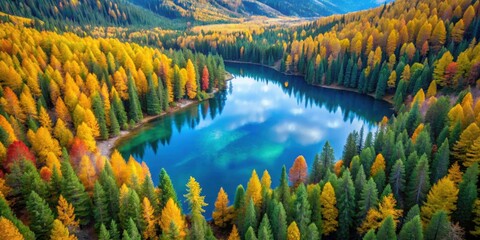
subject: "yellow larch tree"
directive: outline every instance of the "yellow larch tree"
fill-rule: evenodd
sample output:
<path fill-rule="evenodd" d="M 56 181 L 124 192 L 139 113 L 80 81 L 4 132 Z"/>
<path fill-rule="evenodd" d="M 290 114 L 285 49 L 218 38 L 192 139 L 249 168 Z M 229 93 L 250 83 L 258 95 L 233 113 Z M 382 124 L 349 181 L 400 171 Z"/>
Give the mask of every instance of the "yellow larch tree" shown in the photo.
<path fill-rule="evenodd" d="M 48 113 L 45 108 L 41 107 L 40 110 L 38 118 L 39 121 L 41 126 L 45 127 L 50 132 L 52 132 L 52 122 L 50 117 Z"/>
<path fill-rule="evenodd" d="M 128 178 L 128 170 L 126 162 L 119 152 L 119 151 L 115 149 L 111 156 L 110 160 L 111 166 L 112 164 L 112 169 L 118 185 L 121 185 L 127 182 Z"/>
<path fill-rule="evenodd" d="M 61 165 L 60 162 L 57 157 L 54 153 L 50 152 L 51 153 L 48 153 L 46 161 L 46 166 L 53 172 L 54 167 L 56 170 L 57 168 L 57 174 L 58 172 L 61 176 L 61 168 L 60 170 Z"/>
<path fill-rule="evenodd" d="M 87 191 L 92 192 L 96 178 L 96 172 L 91 160 L 89 156 L 87 155 L 83 155 L 80 162 L 78 169 L 78 176 Z"/>
<path fill-rule="evenodd" d="M 462 176 L 463 174 L 460 169 L 460 164 L 459 166 L 458 161 L 457 161 L 453 163 L 450 168 L 449 168 L 447 177 L 456 184 L 460 183 L 462 180 Z"/>
<path fill-rule="evenodd" d="M 58 215 L 57 219 L 61 221 L 62 224 L 71 230 L 75 230 L 79 225 L 79 221 L 75 219 L 76 217 L 74 212 L 75 210 L 71 203 L 68 203 L 66 199 L 61 195 L 60 196 L 58 201 L 57 210 Z"/>
<path fill-rule="evenodd" d="M 332 232 L 336 231 L 338 224 L 337 218 L 338 216 L 338 210 L 336 207 L 336 198 L 335 193 L 333 187 L 330 182 L 327 182 L 324 187 L 320 197 L 321 210 L 323 222 L 323 226 L 322 227 L 323 231 L 323 235 L 328 236 Z"/>
<path fill-rule="evenodd" d="M 215 225 L 222 228 L 226 226 L 231 221 L 233 217 L 232 213 L 232 209 L 228 206 L 229 202 L 227 193 L 225 192 L 223 188 L 220 188 L 215 204 L 215 209 L 212 215 Z"/>
<path fill-rule="evenodd" d="M 380 170 L 385 170 L 386 166 L 385 160 L 382 154 L 380 152 L 376 157 L 374 163 L 372 164 L 371 171 L 371 176 L 375 176 Z"/>
<path fill-rule="evenodd" d="M 49 153 L 51 152 L 57 156 L 57 157 L 61 155 L 61 150 L 58 141 L 52 137 L 49 131 L 44 127 L 40 127 L 35 134 L 32 130 L 28 130 L 27 136 L 32 146 L 32 148 L 39 158 L 39 161 L 43 163 L 45 162 Z"/>
<path fill-rule="evenodd" d="M 462 124 L 464 123 L 464 114 L 462 106 L 460 104 L 456 104 L 453 108 L 452 107 L 448 113 L 448 116 L 450 124 L 450 126 L 449 130 L 452 131 L 456 124 L 459 122 Z"/>
<path fill-rule="evenodd" d="M 390 75 L 389 80 L 388 78 L 387 84 L 389 88 L 395 88 L 396 84 L 397 75 L 395 70 L 393 70 Z"/>
<path fill-rule="evenodd" d="M 161 218 L 160 216 L 159 224 L 163 232 L 163 233 L 167 234 L 171 231 L 170 226 L 172 222 L 176 225 L 179 231 L 179 236 L 183 239 L 184 239 L 186 235 L 185 228 L 186 227 L 184 218 L 182 216 L 179 208 L 171 198 L 167 201 L 167 203 L 161 213 Z"/>
<path fill-rule="evenodd" d="M 429 98 L 433 96 L 436 96 L 437 92 L 437 86 L 436 81 L 431 81 L 431 82 L 427 90 L 427 92 L 426 97 Z"/>
<path fill-rule="evenodd" d="M 272 182 L 271 177 L 268 171 L 266 170 L 264 170 L 264 171 L 261 178 L 261 183 L 262 187 L 270 193 L 271 191 L 271 184 Z"/>
<path fill-rule="evenodd" d="M 430 190 L 427 196 L 426 202 L 421 208 L 421 215 L 423 223 L 426 225 L 429 223 L 431 218 L 436 211 L 441 210 L 445 211 L 449 215 L 456 210 L 456 203 L 458 198 L 458 194 L 459 190 L 453 181 L 447 177 L 444 177 L 437 182 Z"/>
<path fill-rule="evenodd" d="M 475 140 L 480 136 L 480 129 L 477 125 L 476 123 L 471 123 L 461 134 L 459 139 L 456 143 L 453 148 L 452 155 L 453 156 L 455 160 L 457 160 L 461 161 L 464 166 L 468 167 L 467 165 L 470 163 L 466 162 L 467 157 L 466 154 L 472 145 Z"/>
<path fill-rule="evenodd" d="M 287 239 L 290 240 L 300 240 L 301 236 L 300 232 L 297 225 L 295 221 L 293 221 L 289 226 L 287 230 Z"/>
<path fill-rule="evenodd" d="M 2 216 L 1 218 L 0 216 L 0 224 L 1 228 L 0 229 L 0 238 L 7 240 L 23 240 L 24 238 L 15 225 L 9 220 Z"/>
<path fill-rule="evenodd" d="M 380 227 L 382 223 L 388 216 L 392 216 L 395 224 L 396 224 L 400 221 L 398 220 L 402 215 L 403 210 L 396 209 L 396 201 L 392 194 L 388 194 L 390 195 L 385 196 L 379 204 L 378 209 L 372 208 L 369 210 L 365 219 L 362 223 L 360 227 L 357 228 L 357 231 L 362 234 L 363 234 L 372 229 L 376 229 Z"/>
<path fill-rule="evenodd" d="M 228 238 L 228 240 L 241 240 L 238 230 L 236 226 L 237 225 L 233 225 L 232 230 Z"/>
<path fill-rule="evenodd" d="M 424 124 L 422 123 L 420 123 L 415 130 L 412 135 L 411 139 L 414 144 L 416 143 L 416 140 L 419 134 L 423 131 L 424 127 Z"/>
<path fill-rule="evenodd" d="M 69 111 L 63 100 L 60 97 L 56 99 L 55 106 L 55 110 L 57 117 L 58 118 L 62 120 L 66 123 L 71 123 L 71 116 Z"/>
<path fill-rule="evenodd" d="M 247 185 L 246 193 L 247 199 L 252 199 L 256 207 L 257 207 L 261 206 L 262 202 L 262 188 L 261 183 L 257 174 L 255 170 L 253 170 L 252 173 L 251 177 Z"/>
<path fill-rule="evenodd" d="M 190 59 L 188 59 L 186 69 L 187 73 L 186 86 L 187 95 L 190 99 L 194 99 L 196 97 L 197 93 L 197 84 L 195 67 Z"/>
<path fill-rule="evenodd" d="M 425 99 L 425 94 L 423 90 L 424 89 L 420 89 L 415 95 L 412 101 L 411 106 L 412 107 L 416 102 L 420 106 L 424 103 Z"/>
<path fill-rule="evenodd" d="M 155 211 L 147 197 L 144 197 L 143 201 L 142 202 L 142 212 L 143 232 L 142 236 L 143 235 L 144 239 L 156 239 L 156 218 L 154 214 L 154 210 Z"/>
<path fill-rule="evenodd" d="M 7 132 L 8 136 L 8 138 L 6 144 L 8 145 L 12 143 L 13 141 L 17 140 L 17 138 L 13 128 L 9 121 L 2 115 L 0 115 L 0 127 L 1 127 Z"/>
<path fill-rule="evenodd" d="M 76 236 L 72 235 L 70 235 L 70 233 L 67 227 L 64 226 L 60 220 L 56 219 L 55 221 L 54 219 L 53 226 L 51 232 L 50 239 L 53 240 L 76 240 L 77 238 Z"/>
<path fill-rule="evenodd" d="M 81 123 L 78 127 L 77 129 L 76 136 L 84 142 L 89 150 L 93 152 L 96 150 L 96 143 L 90 127 L 85 123 Z"/>
<path fill-rule="evenodd" d="M 24 112 L 28 115 L 32 117 L 36 118 L 38 113 L 37 109 L 36 102 L 31 93 L 29 88 L 26 86 L 25 86 L 20 96 L 20 105 Z"/>
<path fill-rule="evenodd" d="M 70 144 L 73 138 L 73 134 L 60 117 L 59 119 L 58 117 L 57 122 L 53 131 L 54 135 L 58 140 L 60 144 L 60 146 L 64 147 L 68 147 Z"/>
<path fill-rule="evenodd" d="M 100 136 L 100 129 L 96 118 L 94 114 L 91 109 L 87 109 L 85 110 L 85 114 L 84 123 L 85 123 L 89 126 L 92 131 L 93 137 L 97 137 Z"/>

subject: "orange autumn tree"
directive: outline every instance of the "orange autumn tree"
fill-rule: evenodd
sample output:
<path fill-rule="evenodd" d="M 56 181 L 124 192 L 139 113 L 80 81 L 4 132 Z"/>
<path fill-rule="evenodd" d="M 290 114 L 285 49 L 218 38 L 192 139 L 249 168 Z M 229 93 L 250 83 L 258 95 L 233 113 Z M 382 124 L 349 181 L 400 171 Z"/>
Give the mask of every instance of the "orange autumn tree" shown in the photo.
<path fill-rule="evenodd" d="M 15 240 L 23 240 L 24 238 L 15 225 L 9 220 L 2 216 L 1 218 L 0 216 L 0 236 L 2 239 Z"/>
<path fill-rule="evenodd" d="M 203 91 L 207 91 L 209 87 L 209 72 L 207 66 L 205 65 L 202 72 L 202 79 L 201 77 L 202 84 L 202 89 Z"/>
<path fill-rule="evenodd" d="M 75 219 L 76 217 L 74 212 L 75 210 L 72 204 L 68 203 L 66 199 L 61 195 L 60 196 L 58 201 L 57 210 L 58 215 L 57 219 L 61 221 L 62 224 L 72 231 L 74 231 L 79 225 L 79 221 Z"/>
<path fill-rule="evenodd" d="M 229 202 L 228 198 L 228 194 L 225 192 L 223 188 L 220 188 L 215 205 L 215 209 L 212 215 L 215 225 L 219 226 L 220 227 L 224 227 L 230 222 L 233 217 L 232 213 L 233 209 L 229 207 L 228 206 Z"/>
<path fill-rule="evenodd" d="M 289 179 L 295 188 L 296 187 L 301 183 L 305 183 L 306 182 L 308 173 L 307 172 L 307 165 L 305 159 L 302 155 L 299 155 L 295 160 L 292 166 L 289 171 Z"/>
<path fill-rule="evenodd" d="M 392 216 L 392 217 L 396 225 L 398 223 L 403 211 L 396 209 L 396 201 L 392 193 L 383 198 L 382 202 L 379 203 L 378 209 L 373 207 L 369 210 L 365 219 L 361 225 L 361 226 L 356 229 L 359 233 L 363 234 L 372 229 L 376 229 L 380 227 L 382 223 L 388 216 Z"/>

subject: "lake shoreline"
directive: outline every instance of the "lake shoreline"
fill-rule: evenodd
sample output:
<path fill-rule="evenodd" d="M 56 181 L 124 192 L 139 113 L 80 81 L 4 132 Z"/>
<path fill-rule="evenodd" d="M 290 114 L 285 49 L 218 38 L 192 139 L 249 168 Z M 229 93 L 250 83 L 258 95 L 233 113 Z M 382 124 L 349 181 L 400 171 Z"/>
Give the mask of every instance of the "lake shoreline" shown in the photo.
<path fill-rule="evenodd" d="M 272 69 L 286 76 L 294 76 L 305 77 L 305 75 L 297 73 L 281 72 L 279 68 L 279 62 L 275 63 L 275 65 L 271 66 L 260 63 L 249 62 L 234 60 L 224 60 L 224 62 L 229 63 L 246 64 L 260 66 Z M 308 85 L 316 87 L 320 87 L 330 89 L 345 91 L 353 92 L 364 95 L 369 96 L 375 99 L 375 97 L 374 93 L 368 94 L 360 93 L 358 90 L 341 86 L 340 86 L 336 84 L 329 85 L 319 84 L 311 84 L 307 83 Z M 393 109 L 393 95 L 386 95 L 381 99 L 376 99 L 377 100 L 382 100 L 391 104 Z"/>
<path fill-rule="evenodd" d="M 197 100 L 183 99 L 180 101 L 175 103 L 175 107 L 171 107 L 167 110 L 157 115 L 144 117 L 140 122 L 135 124 L 135 126 L 130 129 L 126 130 L 121 130 L 117 136 L 111 137 L 105 140 L 97 140 L 97 150 L 101 155 L 106 156 L 110 156 L 111 154 L 118 144 L 118 142 L 127 136 L 133 133 L 144 125 L 154 121 L 168 114 L 174 113 L 184 109 L 196 103 L 200 103 L 204 101 L 208 100 L 214 97 L 219 90 L 215 89 L 212 93 L 209 93 L 209 97 L 202 100 Z M 226 77 L 225 81 L 229 81 L 234 78 L 232 74 L 226 71 Z"/>

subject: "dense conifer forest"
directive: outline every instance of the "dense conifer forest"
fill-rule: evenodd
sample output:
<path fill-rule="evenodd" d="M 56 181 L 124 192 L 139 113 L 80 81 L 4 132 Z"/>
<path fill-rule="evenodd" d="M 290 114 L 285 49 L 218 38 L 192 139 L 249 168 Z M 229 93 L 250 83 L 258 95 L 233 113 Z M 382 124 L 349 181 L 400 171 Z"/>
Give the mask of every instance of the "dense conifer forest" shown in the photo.
<path fill-rule="evenodd" d="M 67 1 L 54 12 L 35 1 L 1 1 L 0 9 L 12 15 L 2 15 L 0 26 L 0 232 L 0 239 L 232 239 L 472 239 L 480 237 L 480 200 L 478 196 L 478 184 L 480 153 L 480 60 L 480 2 L 476 0 L 399 0 L 374 9 L 322 18 L 299 26 L 283 27 L 258 27 L 250 31 L 180 31 L 150 28 L 141 30 L 127 28 L 132 24 L 154 25 L 163 18 L 125 1 L 73 1 Z M 281 179 L 272 179 L 266 169 L 252 169 L 250 181 L 240 184 L 232 197 L 220 188 L 216 202 L 205 203 L 201 185 L 191 176 L 183 192 L 176 192 L 168 174 L 163 168 L 159 176 L 152 176 L 147 165 L 131 157 L 126 159 L 115 149 L 110 156 L 101 155 L 96 143 L 134 128 L 148 118 L 172 111 L 186 103 L 205 100 L 226 87 L 225 59 L 267 65 L 287 74 L 302 75 L 312 88 L 323 85 L 352 90 L 391 102 L 397 114 L 384 117 L 375 132 L 353 131 L 346 139 L 341 159 L 336 159 L 328 140 L 309 166 L 301 154 L 288 167 L 283 165 Z M 212 216 L 203 215 L 206 204 L 216 206 Z M 188 212 L 181 209 L 182 194 L 188 204 Z M 72 24 L 99 25 L 90 29 Z M 152 178 L 159 178 L 158 187 L 153 184 Z"/>

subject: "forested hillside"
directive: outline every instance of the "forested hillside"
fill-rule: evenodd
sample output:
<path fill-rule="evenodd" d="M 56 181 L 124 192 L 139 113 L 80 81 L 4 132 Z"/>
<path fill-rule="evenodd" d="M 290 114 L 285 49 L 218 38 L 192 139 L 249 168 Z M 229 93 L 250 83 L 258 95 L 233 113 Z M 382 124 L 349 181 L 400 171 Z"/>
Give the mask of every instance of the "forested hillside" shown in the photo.
<path fill-rule="evenodd" d="M 33 0 L 24 1 L 6 0 L 0 2 L 0 11 L 8 14 L 30 18 L 45 22 L 48 28 L 68 26 L 82 26 L 86 25 L 101 26 L 136 26 L 151 27 L 155 26 L 168 27 L 180 27 L 175 23 L 170 20 L 152 12 L 132 4 L 124 0 L 43 0 L 39 1 Z M 35 25 L 41 25 L 37 21 Z"/>
<path fill-rule="evenodd" d="M 310 24 L 288 29 L 263 29 L 253 32 L 187 34 L 154 30 L 134 32 L 117 37 L 159 47 L 144 46 L 111 38 L 81 37 L 72 33 L 61 34 L 8 23 L 0 25 L 0 236 L 9 239 L 71 239 L 84 238 L 115 239 L 321 239 L 471 239 L 480 237 L 480 201 L 478 197 L 478 182 L 480 154 L 480 100 L 478 92 L 480 76 L 480 24 L 478 0 L 401 0 L 373 10 L 320 19 Z M 183 102 L 205 99 L 212 92 L 223 89 L 225 85 L 223 58 L 271 65 L 286 73 L 305 75 L 306 82 L 348 88 L 380 98 L 392 97 L 397 115 L 383 117 L 376 132 L 353 131 L 346 140 L 341 160 L 336 158 L 328 141 L 309 167 L 303 155 L 296 158 L 289 169 L 283 166 L 283 173 L 274 189 L 268 171 L 263 171 L 261 178 L 254 169 L 248 184 L 238 186 L 235 196 L 229 196 L 220 188 L 216 203 L 205 203 L 200 184 L 193 177 L 189 179 L 184 196 L 189 206 L 189 212 L 182 212 L 179 198 L 166 171 L 152 177 L 147 166 L 131 157 L 126 161 L 117 150 L 110 156 L 102 156 L 97 149 L 97 140 L 107 139 L 133 127 L 147 116 L 156 116 Z M 208 222 L 202 213 L 206 204 L 215 204 L 213 220 Z M 159 177 L 159 186 L 154 186 L 152 179 Z"/>

